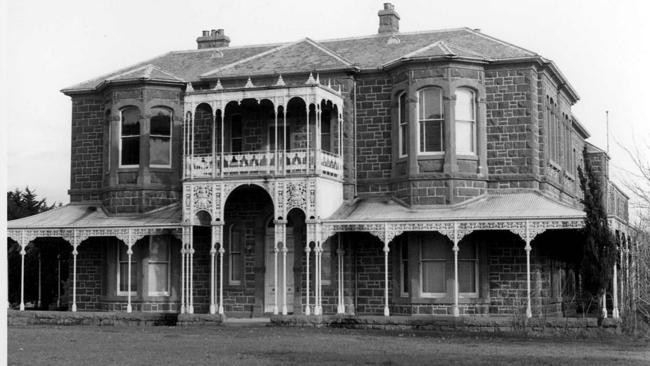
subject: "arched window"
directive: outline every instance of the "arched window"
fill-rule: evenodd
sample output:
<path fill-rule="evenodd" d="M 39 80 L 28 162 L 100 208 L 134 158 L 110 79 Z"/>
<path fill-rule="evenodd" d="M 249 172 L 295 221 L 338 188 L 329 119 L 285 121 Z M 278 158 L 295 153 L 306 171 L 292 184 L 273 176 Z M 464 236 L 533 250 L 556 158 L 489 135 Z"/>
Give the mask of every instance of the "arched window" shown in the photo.
<path fill-rule="evenodd" d="M 172 114 L 170 110 L 165 108 L 153 108 L 151 111 L 152 115 L 150 121 L 150 143 L 149 147 L 150 155 L 150 166 L 159 167 L 171 167 L 171 152 Z"/>
<path fill-rule="evenodd" d="M 133 166 L 138 166 L 140 162 L 140 136 L 141 130 L 140 121 L 140 110 L 136 107 L 128 107 L 121 110 L 120 135 L 120 166 L 124 167 Z"/>
<path fill-rule="evenodd" d="M 435 153 L 444 151 L 444 111 L 442 101 L 442 89 L 435 87 L 430 87 L 418 90 L 418 105 L 419 141 L 419 151 L 422 153 Z"/>
<path fill-rule="evenodd" d="M 466 88 L 458 88 L 455 93 L 456 98 L 455 109 L 455 129 L 456 151 L 459 154 L 476 154 L 476 112 L 474 92 Z"/>
<path fill-rule="evenodd" d="M 408 127 L 408 117 L 407 94 L 404 92 L 399 95 L 398 102 L 399 134 L 398 141 L 399 139 L 399 157 L 404 157 L 408 155 L 408 142 L 409 138 Z"/>

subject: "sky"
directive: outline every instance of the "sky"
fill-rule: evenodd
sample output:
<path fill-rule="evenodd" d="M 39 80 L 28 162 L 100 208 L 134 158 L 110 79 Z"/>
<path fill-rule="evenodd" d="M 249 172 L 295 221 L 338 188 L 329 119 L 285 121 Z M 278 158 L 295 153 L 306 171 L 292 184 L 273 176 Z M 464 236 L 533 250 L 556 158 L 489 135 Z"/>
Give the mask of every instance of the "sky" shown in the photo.
<path fill-rule="evenodd" d="M 60 93 L 60 89 L 171 51 L 197 48 L 195 40 L 203 30 L 223 28 L 231 40 L 231 46 L 295 41 L 307 37 L 317 40 L 376 34 L 378 26 L 377 11 L 382 8 L 383 1 L 220 1 L 189 1 L 148 0 L 126 1 L 10 1 L 6 6 L 6 41 L 0 46 L 7 73 L 1 133 L 7 137 L 7 189 L 30 187 L 49 202 L 69 202 L 71 115 L 71 99 Z M 401 17 L 400 30 L 404 32 L 463 27 L 479 28 L 482 32 L 538 53 L 554 61 L 581 97 L 572 111 L 592 135 L 589 141 L 605 149 L 607 140 L 605 110 L 609 111 L 610 133 L 611 177 L 618 184 L 633 178 L 634 166 L 622 147 L 634 147 L 650 142 L 650 111 L 644 104 L 649 102 L 650 72 L 644 67 L 650 54 L 650 2 L 641 0 L 543 1 L 513 0 L 417 1 L 392 1 Z"/>

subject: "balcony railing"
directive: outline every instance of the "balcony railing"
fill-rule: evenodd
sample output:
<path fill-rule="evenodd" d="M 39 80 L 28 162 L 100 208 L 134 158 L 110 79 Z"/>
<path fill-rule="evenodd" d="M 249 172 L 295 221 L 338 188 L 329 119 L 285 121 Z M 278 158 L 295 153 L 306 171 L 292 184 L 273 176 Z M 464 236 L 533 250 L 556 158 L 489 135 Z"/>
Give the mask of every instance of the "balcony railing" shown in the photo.
<path fill-rule="evenodd" d="M 343 163 L 341 157 L 325 151 L 317 151 L 302 149 L 283 152 L 234 152 L 224 153 L 222 159 L 220 154 L 197 154 L 187 157 L 185 163 L 185 178 L 191 179 L 202 178 L 217 178 L 224 176 L 297 175 L 306 174 L 311 172 L 337 178 L 342 178 L 343 172 Z"/>

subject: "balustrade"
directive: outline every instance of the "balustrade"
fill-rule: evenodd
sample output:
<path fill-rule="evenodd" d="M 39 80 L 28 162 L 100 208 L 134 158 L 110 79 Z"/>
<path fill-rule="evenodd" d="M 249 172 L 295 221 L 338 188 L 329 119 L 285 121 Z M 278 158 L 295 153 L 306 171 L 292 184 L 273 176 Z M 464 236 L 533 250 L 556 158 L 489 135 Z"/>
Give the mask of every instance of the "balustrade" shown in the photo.
<path fill-rule="evenodd" d="M 241 176 L 246 175 L 250 176 L 271 174 L 272 175 L 297 175 L 315 172 L 337 178 L 342 178 L 343 163 L 341 157 L 325 151 L 318 151 L 319 159 L 314 159 L 315 155 L 314 150 L 294 149 L 284 152 L 229 152 L 223 154 L 223 169 L 221 169 L 221 154 L 202 154 L 187 157 L 185 163 L 185 178 L 194 179 L 199 178 L 214 178 L 222 176 Z M 319 162 L 318 166 L 314 168 L 315 161 Z"/>

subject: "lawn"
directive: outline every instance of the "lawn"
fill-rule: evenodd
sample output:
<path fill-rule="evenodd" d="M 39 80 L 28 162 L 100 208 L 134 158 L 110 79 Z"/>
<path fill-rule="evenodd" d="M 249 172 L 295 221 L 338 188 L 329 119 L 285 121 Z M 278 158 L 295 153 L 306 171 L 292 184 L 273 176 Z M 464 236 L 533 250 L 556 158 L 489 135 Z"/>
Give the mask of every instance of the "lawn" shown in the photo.
<path fill-rule="evenodd" d="M 226 326 L 218 327 L 77 327 L 30 326 L 26 327 L 9 327 L 8 332 L 8 360 L 10 365 L 198 365 L 330 365 L 351 364 L 410 365 L 426 364 L 453 365 L 646 365 L 650 364 L 650 346 L 648 342 L 617 338 L 593 340 L 541 339 L 527 337 L 447 334 L 425 332 L 392 332 L 373 330 L 363 330 Z"/>

